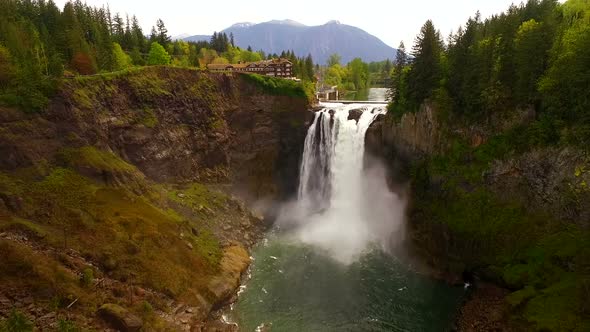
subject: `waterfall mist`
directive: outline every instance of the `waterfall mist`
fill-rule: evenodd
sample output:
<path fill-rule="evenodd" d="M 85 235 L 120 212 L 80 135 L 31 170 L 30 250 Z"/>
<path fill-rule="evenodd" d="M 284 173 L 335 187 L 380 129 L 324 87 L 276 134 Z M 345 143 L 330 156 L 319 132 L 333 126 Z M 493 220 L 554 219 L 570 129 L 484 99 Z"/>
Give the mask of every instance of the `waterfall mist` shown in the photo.
<path fill-rule="evenodd" d="M 289 227 L 293 238 L 323 251 L 335 259 L 346 264 L 353 262 L 372 245 L 379 245 L 385 252 L 395 243 L 401 241 L 402 234 L 405 202 L 396 194 L 390 191 L 387 185 L 385 167 L 377 160 L 372 158 L 365 160 L 365 135 L 368 128 L 378 115 L 385 112 L 385 105 L 356 105 L 325 104 L 326 108 L 316 113 L 314 121 L 310 127 L 306 138 L 300 173 L 300 183 L 297 201 L 284 207 L 277 222 L 279 226 Z"/>

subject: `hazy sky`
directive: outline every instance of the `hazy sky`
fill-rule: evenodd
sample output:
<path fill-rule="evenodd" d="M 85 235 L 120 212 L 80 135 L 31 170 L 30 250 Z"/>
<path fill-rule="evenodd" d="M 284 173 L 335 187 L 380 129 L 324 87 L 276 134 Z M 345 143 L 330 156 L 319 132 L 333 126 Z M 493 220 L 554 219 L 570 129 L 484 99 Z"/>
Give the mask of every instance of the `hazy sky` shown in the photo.
<path fill-rule="evenodd" d="M 158 1 L 136 0 L 85 0 L 88 4 L 98 6 L 109 5 L 112 12 L 136 14 L 147 35 L 158 17 L 163 19 L 171 35 L 187 34 L 210 34 L 214 31 L 220 31 L 237 22 L 251 22 L 258 23 L 275 19 L 292 19 L 307 25 L 319 25 L 331 20 L 338 20 L 342 23 L 356 26 L 378 37 L 391 46 L 396 47 L 402 39 L 409 48 L 423 23 L 428 19 L 432 19 L 435 25 L 445 37 L 463 23 L 478 10 L 486 17 L 504 10 L 512 3 L 521 1 L 505 0 L 414 0 L 407 1 L 389 0 L 335 1 L 301 0 L 296 1 L 240 0 L 174 0 Z M 56 0 L 57 5 L 62 7 L 66 0 Z"/>

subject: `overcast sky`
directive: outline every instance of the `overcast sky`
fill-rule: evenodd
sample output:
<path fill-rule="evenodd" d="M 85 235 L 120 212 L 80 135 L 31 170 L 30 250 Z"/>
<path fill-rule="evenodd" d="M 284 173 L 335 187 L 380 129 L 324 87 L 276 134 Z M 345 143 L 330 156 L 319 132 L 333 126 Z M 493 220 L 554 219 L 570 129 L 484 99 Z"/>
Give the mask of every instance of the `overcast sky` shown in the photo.
<path fill-rule="evenodd" d="M 503 11 L 513 2 L 520 3 L 520 1 L 506 0 L 391 0 L 334 1 L 302 0 L 295 1 L 241 0 L 173 0 L 159 1 L 137 0 L 85 0 L 88 4 L 98 6 L 109 5 L 112 12 L 136 14 L 147 35 L 158 17 L 165 22 L 170 34 L 174 36 L 186 33 L 191 34 L 204 34 L 209 35 L 216 31 L 222 30 L 237 22 L 251 22 L 258 23 L 275 19 L 291 19 L 307 25 L 320 25 L 332 20 L 337 20 L 344 24 L 356 26 L 378 37 L 390 46 L 396 47 L 402 39 L 408 48 L 412 45 L 415 36 L 426 19 L 432 19 L 435 25 L 445 37 L 479 10 L 484 18 Z M 57 5 L 63 7 L 67 0 L 56 0 Z"/>

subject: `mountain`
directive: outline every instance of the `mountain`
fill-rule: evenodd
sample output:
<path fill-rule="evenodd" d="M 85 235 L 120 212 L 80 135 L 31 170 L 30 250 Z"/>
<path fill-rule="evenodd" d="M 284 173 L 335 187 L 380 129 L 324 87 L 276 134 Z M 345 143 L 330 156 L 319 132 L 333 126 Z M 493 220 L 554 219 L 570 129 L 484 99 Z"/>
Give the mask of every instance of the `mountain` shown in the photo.
<path fill-rule="evenodd" d="M 346 63 L 356 57 L 360 57 L 365 61 L 379 61 L 394 57 L 396 50 L 386 44 L 378 38 L 361 29 L 335 21 L 331 21 L 323 25 L 315 26 L 308 26 L 292 20 L 274 20 L 258 24 L 248 23 L 237 23 L 222 31 L 228 34 L 233 33 L 237 46 L 244 48 L 250 46 L 255 50 L 263 50 L 268 53 L 275 53 L 279 54 L 284 50 L 292 50 L 299 56 L 305 56 L 310 53 L 316 63 L 324 64 L 330 55 L 336 53 L 342 57 L 342 62 Z M 209 36 L 198 35 L 184 38 L 188 41 L 208 40 Z"/>
<path fill-rule="evenodd" d="M 177 36 L 172 36 L 171 40 L 182 40 L 186 38 L 191 37 L 191 35 L 187 33 L 182 33 L 184 34 L 175 35 Z"/>

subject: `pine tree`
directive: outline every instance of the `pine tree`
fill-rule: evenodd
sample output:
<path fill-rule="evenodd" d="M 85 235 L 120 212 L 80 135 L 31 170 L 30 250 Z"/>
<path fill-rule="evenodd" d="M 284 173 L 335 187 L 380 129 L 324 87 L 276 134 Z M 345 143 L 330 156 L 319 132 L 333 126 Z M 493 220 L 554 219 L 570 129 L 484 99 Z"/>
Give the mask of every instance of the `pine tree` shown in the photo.
<path fill-rule="evenodd" d="M 315 81 L 315 77 L 314 66 L 313 60 L 311 54 L 308 54 L 308 55 L 305 60 L 305 69 L 306 75 L 310 81 Z"/>
<path fill-rule="evenodd" d="M 130 50 L 137 46 L 137 42 L 135 44 L 132 36 L 130 20 L 128 15 L 126 15 L 125 28 L 123 39 L 121 41 L 121 46 L 126 50 Z"/>
<path fill-rule="evenodd" d="M 171 42 L 171 38 L 168 34 L 168 31 L 164 23 L 161 19 L 158 19 L 156 24 L 157 28 L 157 36 L 156 40 L 160 43 L 160 45 L 164 46 Z"/>
<path fill-rule="evenodd" d="M 140 52 L 146 52 L 146 40 L 142 30 L 139 24 L 138 20 L 136 16 L 133 16 L 132 20 L 131 29 L 131 33 L 133 42 L 132 42 L 134 47 L 137 47 Z"/>
<path fill-rule="evenodd" d="M 515 40 L 516 88 L 516 94 L 519 101 L 525 105 L 534 104 L 538 99 L 537 88 L 537 84 L 545 69 L 545 64 L 547 60 L 547 53 L 550 47 L 550 42 L 547 40 L 543 24 L 532 19 L 523 23 L 518 30 Z"/>
<path fill-rule="evenodd" d="M 408 75 L 408 100 L 410 103 L 410 107 L 416 109 L 422 102 L 431 97 L 434 91 L 438 87 L 442 77 L 441 54 L 443 50 L 443 44 L 439 33 L 435 28 L 431 20 L 428 20 L 421 29 L 420 33 L 416 38 L 412 53 L 413 58 L 412 66 Z"/>
<path fill-rule="evenodd" d="M 158 34 L 155 27 L 153 26 L 152 26 L 149 39 L 150 44 L 156 42 L 158 42 Z"/>
<path fill-rule="evenodd" d="M 395 58 L 394 63 L 393 71 L 389 88 L 388 93 L 388 100 L 395 104 L 399 102 L 400 90 L 401 90 L 403 75 L 403 71 L 407 63 L 407 55 L 404 43 L 401 41 L 398 47 Z"/>
<path fill-rule="evenodd" d="M 125 28 L 123 20 L 119 13 L 116 13 L 113 19 L 112 34 L 114 41 L 120 43 L 123 39 L 125 31 Z"/>

